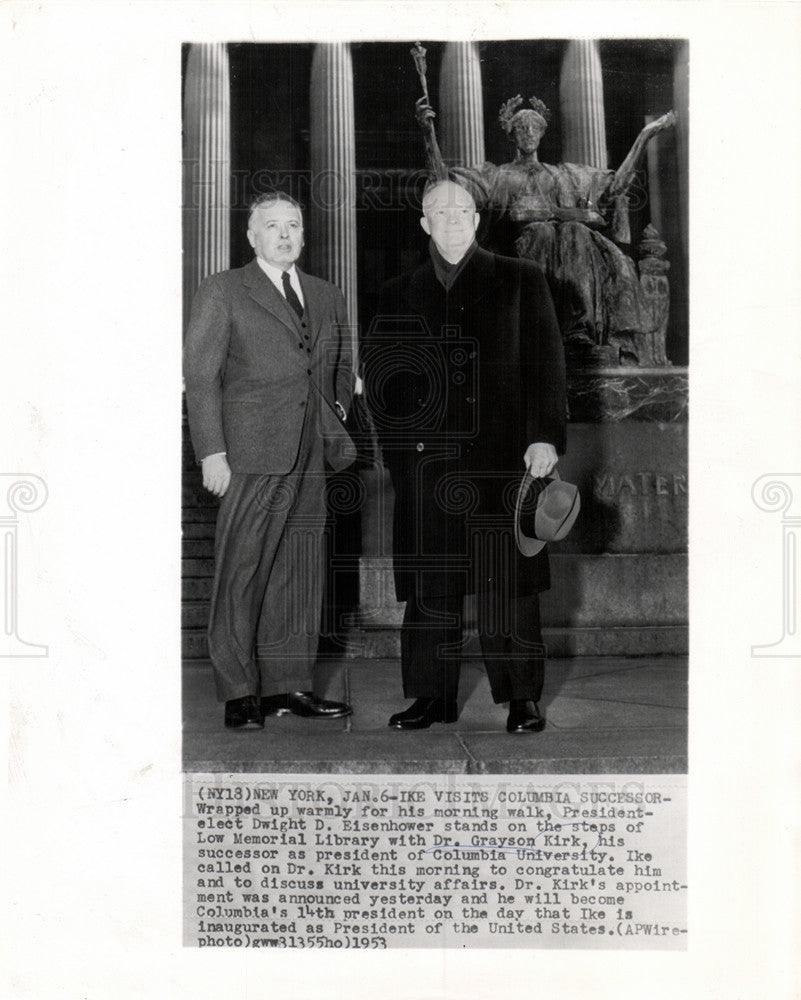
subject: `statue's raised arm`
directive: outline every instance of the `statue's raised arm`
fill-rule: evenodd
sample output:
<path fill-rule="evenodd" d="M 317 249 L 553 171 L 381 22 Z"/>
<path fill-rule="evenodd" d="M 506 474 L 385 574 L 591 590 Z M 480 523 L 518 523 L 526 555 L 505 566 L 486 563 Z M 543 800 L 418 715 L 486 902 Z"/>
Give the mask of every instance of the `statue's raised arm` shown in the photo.
<path fill-rule="evenodd" d="M 637 137 L 629 152 L 615 174 L 614 180 L 609 191 L 610 195 L 614 197 L 625 193 L 633 180 L 640 159 L 648 143 L 654 136 L 675 124 L 676 120 L 675 112 L 671 110 L 652 122 L 646 125 Z"/>
<path fill-rule="evenodd" d="M 498 123 L 516 149 L 511 161 L 497 165 L 487 162 L 446 167 L 438 144 L 425 75 L 425 50 L 418 42 L 412 52 L 424 93 L 415 103 L 415 117 L 423 132 L 428 170 L 436 178 L 451 176 L 469 190 L 479 210 L 491 209 L 490 220 L 500 222 L 492 237 L 503 239 L 502 253 L 515 253 L 542 266 L 551 284 L 563 337 L 577 364 L 619 364 L 649 366 L 668 364 L 664 349 L 668 302 L 667 263 L 664 245 L 652 225 L 635 250 L 642 260 L 639 269 L 625 249 L 631 242 L 628 193 L 641 158 L 650 140 L 677 121 L 672 110 L 645 126 L 617 171 L 574 162 L 544 163 L 539 159 L 539 147 L 552 115 L 542 100 L 532 96 L 527 102 L 519 94 L 506 101 L 499 110 Z"/>
<path fill-rule="evenodd" d="M 436 114 L 429 102 L 427 95 L 418 99 L 415 105 L 415 111 L 416 119 L 423 132 L 426 154 L 426 161 L 427 167 L 431 174 L 438 179 L 443 179 L 447 177 L 447 168 L 442 157 L 436 136 L 434 121 Z"/>
<path fill-rule="evenodd" d="M 426 73 L 426 50 L 418 40 L 411 50 L 423 91 L 423 96 L 415 103 L 416 118 L 423 131 L 426 150 L 426 156 L 428 168 L 437 179 L 445 179 L 447 175 L 447 170 L 440 151 L 436 136 L 434 124 L 435 112 L 431 106 L 428 91 Z"/>

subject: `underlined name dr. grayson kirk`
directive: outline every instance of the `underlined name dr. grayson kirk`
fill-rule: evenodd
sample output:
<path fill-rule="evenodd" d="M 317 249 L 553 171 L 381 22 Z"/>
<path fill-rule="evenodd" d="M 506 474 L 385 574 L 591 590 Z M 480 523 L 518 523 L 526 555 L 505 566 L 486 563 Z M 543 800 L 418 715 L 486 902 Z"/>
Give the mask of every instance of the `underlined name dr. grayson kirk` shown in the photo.
<path fill-rule="evenodd" d="M 680 949 L 686 947 L 686 777 L 679 775 L 640 776 L 544 777 L 499 780 L 491 777 L 412 779 L 351 776 L 323 777 L 198 774 L 185 775 L 184 830 L 184 944 L 201 947 L 298 948 L 487 947 Z"/>

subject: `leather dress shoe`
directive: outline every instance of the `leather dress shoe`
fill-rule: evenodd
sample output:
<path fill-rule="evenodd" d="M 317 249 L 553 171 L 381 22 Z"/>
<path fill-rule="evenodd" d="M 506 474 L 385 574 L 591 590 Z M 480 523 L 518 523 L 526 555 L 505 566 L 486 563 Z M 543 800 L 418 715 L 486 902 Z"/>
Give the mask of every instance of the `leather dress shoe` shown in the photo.
<path fill-rule="evenodd" d="M 540 714 L 537 703 L 529 700 L 513 699 L 511 702 L 506 727 L 508 733 L 519 733 L 540 732 L 545 726 L 545 718 Z"/>
<path fill-rule="evenodd" d="M 279 716 L 291 713 L 302 717 L 317 718 L 340 718 L 352 714 L 352 707 L 345 703 L 321 699 L 311 692 L 292 692 L 288 693 L 261 698 L 261 707 L 264 715 L 275 715 Z"/>
<path fill-rule="evenodd" d="M 418 698 L 407 710 L 392 715 L 389 721 L 389 727 L 408 730 L 429 728 L 433 722 L 452 723 L 458 719 L 458 708 L 455 700 Z"/>
<path fill-rule="evenodd" d="M 225 724 L 226 728 L 247 729 L 261 729 L 264 725 L 264 720 L 258 699 L 252 695 L 226 701 L 225 706 Z"/>

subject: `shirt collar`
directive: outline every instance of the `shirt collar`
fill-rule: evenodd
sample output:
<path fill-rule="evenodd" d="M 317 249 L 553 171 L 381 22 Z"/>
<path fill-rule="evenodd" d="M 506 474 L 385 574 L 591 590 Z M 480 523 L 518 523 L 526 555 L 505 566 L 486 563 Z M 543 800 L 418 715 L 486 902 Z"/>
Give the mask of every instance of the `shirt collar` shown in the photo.
<path fill-rule="evenodd" d="M 282 278 L 283 270 L 270 264 L 261 258 L 257 256 L 256 259 L 259 266 L 275 285 L 280 286 L 282 283 Z M 287 271 L 293 284 L 297 283 L 295 264 L 293 263 Z"/>

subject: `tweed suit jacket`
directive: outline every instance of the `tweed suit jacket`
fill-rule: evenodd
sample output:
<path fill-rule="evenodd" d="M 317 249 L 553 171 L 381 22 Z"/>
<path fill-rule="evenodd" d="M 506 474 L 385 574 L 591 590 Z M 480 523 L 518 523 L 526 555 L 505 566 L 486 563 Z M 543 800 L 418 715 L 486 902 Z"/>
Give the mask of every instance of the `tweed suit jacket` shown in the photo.
<path fill-rule="evenodd" d="M 323 438 L 326 460 L 333 469 L 343 469 L 355 459 L 355 448 L 334 407 L 337 400 L 347 413 L 354 388 L 350 340 L 344 296 L 333 284 L 298 271 L 304 298 L 304 315 L 301 321 L 255 260 L 243 267 L 214 274 L 203 280 L 196 294 L 184 346 L 184 369 L 189 429 L 198 462 L 211 453 L 225 452 L 232 472 L 255 474 L 287 474 L 297 461 L 306 414 L 317 423 L 313 430 Z"/>

